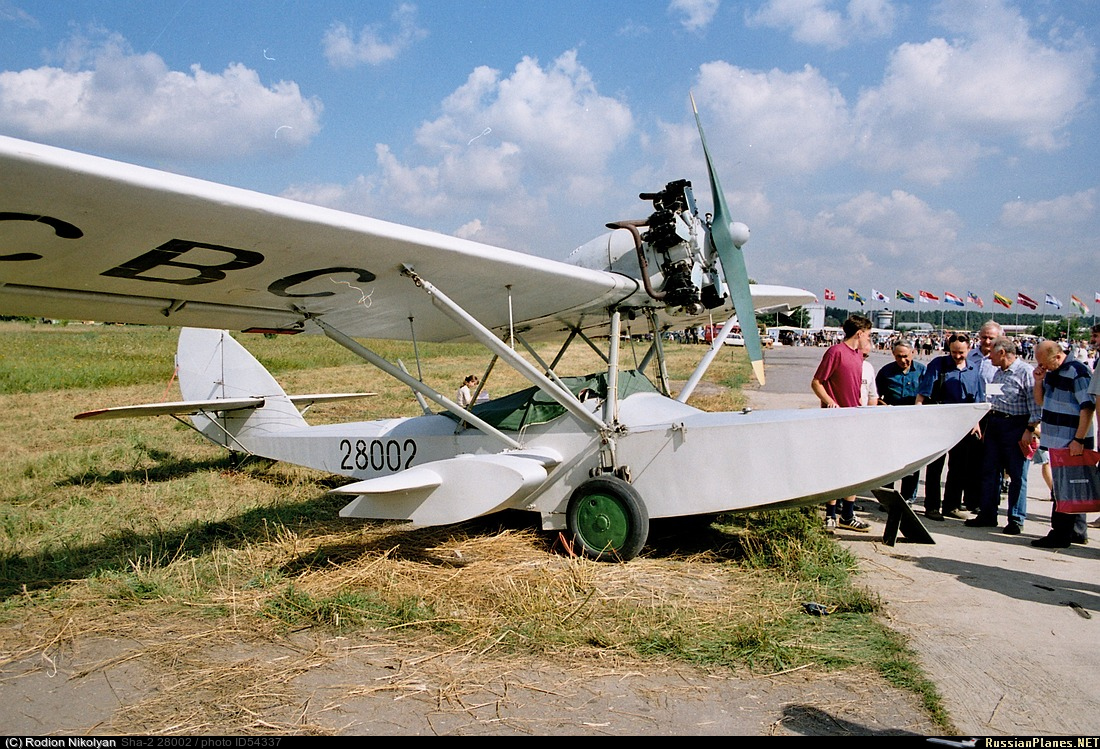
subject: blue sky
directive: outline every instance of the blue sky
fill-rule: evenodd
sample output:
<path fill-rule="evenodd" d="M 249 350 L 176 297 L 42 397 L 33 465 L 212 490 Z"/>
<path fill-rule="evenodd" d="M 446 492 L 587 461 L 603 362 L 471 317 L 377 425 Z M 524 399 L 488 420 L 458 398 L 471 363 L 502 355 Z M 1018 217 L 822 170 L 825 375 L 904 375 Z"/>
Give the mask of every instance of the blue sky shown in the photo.
<path fill-rule="evenodd" d="M 1100 13 L 1097 0 L 908 2 L 897 0 L 689 0 L 525 3 L 502 1 L 172 0 L 0 1 L 0 133 L 304 200 L 558 259 L 602 230 L 606 222 L 648 215 L 637 195 L 679 178 L 692 179 L 704 204 L 710 195 L 687 93 L 694 92 L 733 212 L 754 232 L 745 250 L 749 273 L 759 281 L 870 295 L 870 290 L 978 294 L 990 309 L 993 291 L 1068 301 L 1073 293 L 1097 312 L 1100 157 L 1097 77 Z"/>

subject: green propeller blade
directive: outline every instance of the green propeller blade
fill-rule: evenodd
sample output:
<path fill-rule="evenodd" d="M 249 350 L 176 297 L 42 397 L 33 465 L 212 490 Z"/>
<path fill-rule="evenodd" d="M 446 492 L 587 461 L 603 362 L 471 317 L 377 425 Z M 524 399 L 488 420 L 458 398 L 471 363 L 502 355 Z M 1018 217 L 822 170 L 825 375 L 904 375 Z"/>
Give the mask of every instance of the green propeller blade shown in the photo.
<path fill-rule="evenodd" d="M 710 239 L 721 263 L 727 286 L 739 320 L 747 352 L 757 381 L 762 385 L 765 381 L 762 344 L 760 340 L 746 267 L 741 247 L 748 237 L 747 228 L 742 224 L 733 224 L 730 219 L 730 213 L 709 152 L 699 113 L 692 95 L 691 102 L 704 152 L 712 194 L 714 212 L 710 230 Z"/>

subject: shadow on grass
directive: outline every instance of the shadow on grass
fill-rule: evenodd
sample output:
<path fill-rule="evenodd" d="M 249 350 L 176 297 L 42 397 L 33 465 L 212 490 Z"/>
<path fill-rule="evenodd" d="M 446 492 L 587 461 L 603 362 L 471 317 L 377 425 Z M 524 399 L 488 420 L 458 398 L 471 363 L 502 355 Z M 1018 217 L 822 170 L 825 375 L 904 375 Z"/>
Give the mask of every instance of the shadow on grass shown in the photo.
<path fill-rule="evenodd" d="M 244 458 L 227 454 L 217 458 L 198 460 L 175 458 L 170 452 L 147 448 L 142 452 L 157 464 L 147 468 L 136 468 L 129 470 L 114 469 L 105 471 L 99 470 L 88 470 L 58 481 L 54 485 L 60 488 L 70 486 L 87 486 L 96 484 L 117 485 L 128 483 L 158 483 L 170 481 L 190 474 L 207 471 L 239 470 L 243 465 Z"/>
<path fill-rule="evenodd" d="M 106 533 L 98 542 L 79 544 L 62 543 L 36 553 L 0 555 L 0 601 L 22 593 L 49 589 L 73 581 L 113 572 L 131 572 L 136 559 L 151 567 L 165 567 L 178 560 L 202 556 L 217 547 L 240 548 L 266 540 L 281 529 L 339 521 L 338 512 L 347 499 L 322 495 L 316 498 L 296 503 L 275 503 L 246 510 L 233 517 L 218 521 L 197 521 L 176 527 L 140 533 L 128 528 L 122 528 Z M 147 471 L 105 472 L 98 480 L 108 483 L 122 483 L 126 481 L 164 481 L 189 473 L 207 470 L 236 470 L 239 461 L 231 456 L 215 460 L 203 461 L 178 460 Z M 81 484 L 92 480 L 90 475 L 83 480 L 73 477 L 70 484 Z M 260 477 L 273 484 L 280 482 L 279 477 Z"/>
<path fill-rule="evenodd" d="M 292 574 L 353 562 L 364 555 L 382 555 L 438 567 L 462 567 L 469 562 L 445 548 L 479 537 L 490 537 L 507 532 L 528 532 L 531 552 L 567 554 L 560 533 L 541 532 L 537 513 L 506 511 L 449 526 L 417 528 L 400 521 L 344 520 L 338 515 L 347 498 L 323 495 L 298 503 L 279 502 L 249 509 L 221 521 L 195 521 L 185 525 L 140 533 L 124 527 L 110 532 L 94 543 L 60 544 L 34 553 L 0 556 L 0 601 L 27 592 L 47 590 L 66 583 L 111 573 L 130 573 L 136 562 L 152 568 L 164 568 L 181 559 L 198 558 L 219 547 L 234 549 L 268 541 L 285 527 L 306 536 L 342 533 L 364 524 L 374 530 L 356 539 L 323 544 L 285 564 L 280 572 Z M 748 553 L 744 536 L 715 524 L 715 515 L 654 520 L 644 554 L 645 558 L 703 560 L 719 564 L 744 559 Z M 119 470 L 86 473 L 59 481 L 60 486 L 141 482 L 162 482 L 205 471 L 236 471 L 248 464 L 267 464 L 267 460 L 245 459 L 230 455 L 204 460 L 179 459 L 157 452 L 158 464 L 147 469 Z M 277 474 L 252 473 L 252 477 L 275 486 L 287 480 Z M 318 481 L 322 489 L 337 486 L 346 480 L 335 475 Z"/>

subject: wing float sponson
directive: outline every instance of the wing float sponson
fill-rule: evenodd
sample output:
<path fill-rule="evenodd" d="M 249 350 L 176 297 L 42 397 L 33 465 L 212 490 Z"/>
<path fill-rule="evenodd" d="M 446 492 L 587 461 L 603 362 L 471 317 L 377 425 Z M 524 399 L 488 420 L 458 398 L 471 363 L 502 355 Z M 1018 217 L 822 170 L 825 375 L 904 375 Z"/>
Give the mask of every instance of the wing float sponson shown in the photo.
<path fill-rule="evenodd" d="M 450 524 L 486 514 L 520 503 L 545 481 L 550 470 L 562 462 L 561 454 L 547 446 L 537 449 L 494 454 L 462 455 L 450 459 L 435 461 L 395 474 L 356 482 L 334 489 L 330 493 L 340 495 L 358 495 L 356 499 L 341 510 L 341 517 L 405 517 L 415 524 L 429 525 Z"/>

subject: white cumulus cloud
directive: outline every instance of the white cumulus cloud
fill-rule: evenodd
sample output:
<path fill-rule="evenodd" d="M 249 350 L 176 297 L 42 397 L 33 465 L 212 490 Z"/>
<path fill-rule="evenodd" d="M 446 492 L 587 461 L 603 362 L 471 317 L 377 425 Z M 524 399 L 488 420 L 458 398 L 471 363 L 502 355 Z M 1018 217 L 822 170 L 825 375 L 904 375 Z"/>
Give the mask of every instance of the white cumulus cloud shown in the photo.
<path fill-rule="evenodd" d="M 475 236 L 482 241 L 519 237 L 536 230 L 543 234 L 555 230 L 548 219 L 548 205 L 578 205 L 601 197 L 610 182 L 608 161 L 633 132 L 633 118 L 628 107 L 617 99 L 600 94 L 588 70 L 578 61 L 576 51 L 567 51 L 545 67 L 533 58 L 524 58 L 508 75 L 484 66 L 473 69 L 465 82 L 440 103 L 441 116 L 421 124 L 415 135 L 415 147 L 408 156 L 399 156 L 388 143 L 376 146 L 378 170 L 355 181 L 338 197 L 330 185 L 294 187 L 288 195 L 418 225 L 459 226 L 463 236 Z"/>
<path fill-rule="evenodd" d="M 745 15 L 749 24 L 790 31 L 792 38 L 801 43 L 833 49 L 839 49 L 848 45 L 855 39 L 885 37 L 894 29 L 897 13 L 891 0 L 850 0 L 846 3 L 840 3 L 829 0 L 768 0 L 758 9 Z"/>
<path fill-rule="evenodd" d="M 1080 34 L 1066 39 L 1038 38 L 1018 11 L 996 1 L 983 4 L 982 13 L 942 15 L 952 36 L 898 46 L 892 55 L 881 85 L 862 92 L 855 113 L 867 162 L 881 168 L 899 170 L 911 178 L 936 184 L 971 167 L 978 159 L 998 152 L 1007 143 L 1041 151 L 1056 150 L 1064 144 L 1064 129 L 1085 104 L 1093 78 L 1095 51 Z M 960 4 L 943 5 L 954 10 Z"/>
<path fill-rule="evenodd" d="M 795 173 L 827 167 L 845 158 L 852 148 L 848 108 L 843 96 L 820 72 L 809 66 L 795 72 L 747 70 L 725 62 L 711 62 L 700 66 L 695 98 L 708 115 L 704 117 L 704 126 L 718 144 L 715 150 L 725 151 L 727 157 L 746 161 L 753 170 Z"/>
<path fill-rule="evenodd" d="M 269 86 L 260 81 L 257 72 L 235 62 L 219 73 L 206 71 L 196 64 L 186 71 L 171 70 L 156 53 L 134 54 L 120 36 L 109 35 L 98 40 L 76 37 L 67 54 L 71 65 L 0 72 L 0 128 L 22 137 L 73 146 L 112 150 L 158 156 L 207 159 L 242 156 L 307 144 L 319 130 L 322 107 L 318 100 L 303 96 L 296 83 L 283 81 Z"/>
<path fill-rule="evenodd" d="M 333 23 L 324 36 L 322 42 L 325 57 L 334 68 L 353 68 L 362 64 L 378 65 L 392 60 L 417 41 L 427 36 L 427 31 L 418 26 L 416 5 L 402 4 L 392 13 L 391 22 L 397 28 L 386 37 L 380 25 L 367 25 L 356 34 L 343 23 Z"/>
<path fill-rule="evenodd" d="M 671 0 L 669 7 L 669 12 L 679 16 L 682 26 L 689 31 L 698 31 L 707 27 L 711 22 L 716 14 L 720 4 L 718 0 Z"/>
<path fill-rule="evenodd" d="M 1029 202 L 1019 201 L 1007 203 L 1002 207 L 1001 220 L 1006 226 L 1018 228 L 1034 227 L 1049 230 L 1056 230 L 1059 226 L 1085 223 L 1096 218 L 1096 208 L 1097 188 L 1092 188 L 1069 195 L 1063 195 L 1052 199 Z"/>

